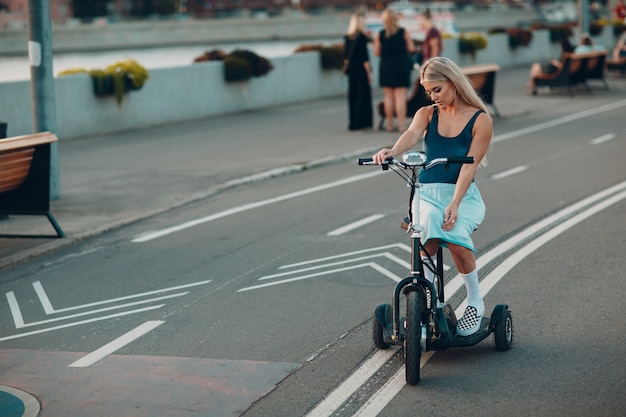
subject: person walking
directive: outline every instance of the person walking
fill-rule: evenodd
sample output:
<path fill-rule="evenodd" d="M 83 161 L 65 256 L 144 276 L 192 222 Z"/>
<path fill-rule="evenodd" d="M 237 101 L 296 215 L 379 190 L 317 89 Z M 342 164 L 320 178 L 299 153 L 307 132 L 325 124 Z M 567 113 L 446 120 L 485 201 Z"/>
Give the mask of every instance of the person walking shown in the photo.
<path fill-rule="evenodd" d="M 479 329 L 485 308 L 480 289 L 471 234 L 484 220 L 485 206 L 474 180 L 477 168 L 484 160 L 493 135 L 493 123 L 487 109 L 458 65 L 447 57 L 435 57 L 425 62 L 420 71 L 420 78 L 426 90 L 435 104 L 420 108 L 416 113 L 407 131 L 400 136 L 391 149 L 383 148 L 373 156 L 373 161 L 379 165 L 389 158 L 396 158 L 412 148 L 422 139 L 428 161 L 441 157 L 470 156 L 474 158 L 474 164 L 439 166 L 421 173 L 420 224 L 426 253 L 422 253 L 422 258 L 428 263 L 428 256 L 434 256 L 440 245 L 447 247 L 458 270 L 463 278 L 467 292 L 468 306 L 457 324 L 457 334 L 468 337 Z M 433 282 L 434 273 L 425 267 L 425 278 Z"/>
<path fill-rule="evenodd" d="M 422 63 L 433 57 L 440 56 L 443 50 L 443 44 L 441 32 L 433 25 L 431 10 L 427 8 L 421 15 L 421 21 L 422 27 L 426 34 L 422 47 Z"/>
<path fill-rule="evenodd" d="M 367 45 L 370 40 L 366 34 L 365 23 L 365 19 L 363 13 L 355 13 L 351 17 L 346 35 L 344 37 L 344 70 L 348 78 L 348 87 L 349 131 L 371 129 L 373 124 L 373 109 L 371 87 L 371 70 Z"/>
<path fill-rule="evenodd" d="M 380 57 L 379 84 L 383 89 L 383 99 L 387 131 L 394 131 L 394 114 L 397 118 L 398 123 L 397 130 L 403 132 L 406 128 L 406 99 L 407 89 L 411 83 L 410 77 L 412 69 L 412 64 L 408 54 L 416 51 L 414 43 L 405 29 L 399 26 L 397 13 L 390 9 L 385 9 L 382 14 L 383 29 L 374 38 L 374 54 Z"/>

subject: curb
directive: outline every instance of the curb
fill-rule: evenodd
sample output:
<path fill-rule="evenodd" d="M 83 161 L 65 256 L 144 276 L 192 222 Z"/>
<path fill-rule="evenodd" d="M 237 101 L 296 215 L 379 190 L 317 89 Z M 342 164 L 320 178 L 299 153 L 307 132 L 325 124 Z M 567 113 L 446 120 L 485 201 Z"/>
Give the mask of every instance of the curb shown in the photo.
<path fill-rule="evenodd" d="M 386 145 L 378 145 L 367 148 L 358 149 L 354 151 L 281 167 L 270 169 L 264 172 L 239 178 L 220 184 L 205 191 L 192 194 L 187 198 L 169 206 L 145 212 L 132 217 L 116 220 L 106 224 L 95 226 L 77 233 L 68 238 L 54 240 L 38 246 L 20 251 L 0 260 L 0 271 L 12 268 L 33 258 L 70 246 L 83 240 L 97 236 L 101 234 L 166 212 L 210 197 L 224 191 L 232 189 L 238 186 L 264 181 L 274 178 L 342 162 L 346 160 L 364 155 L 371 155 Z"/>
<path fill-rule="evenodd" d="M 6 386 L 0 385 L 0 413 L 4 417 L 37 417 L 41 410 L 40 405 L 37 399 L 31 395 L 21 390 Z"/>

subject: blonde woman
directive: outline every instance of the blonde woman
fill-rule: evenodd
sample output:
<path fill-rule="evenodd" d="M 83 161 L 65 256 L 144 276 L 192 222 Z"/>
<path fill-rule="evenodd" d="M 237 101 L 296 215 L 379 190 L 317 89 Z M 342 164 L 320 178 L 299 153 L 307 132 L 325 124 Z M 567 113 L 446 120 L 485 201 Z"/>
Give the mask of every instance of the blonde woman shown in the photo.
<path fill-rule="evenodd" d="M 428 161 L 438 157 L 459 156 L 474 156 L 474 163 L 446 167 L 438 166 L 420 174 L 421 190 L 420 223 L 424 228 L 422 234 L 428 254 L 433 256 L 441 245 L 448 248 L 457 269 L 463 275 L 468 298 L 468 305 L 457 326 L 457 333 L 463 337 L 476 332 L 479 328 L 485 309 L 480 289 L 471 234 L 484 220 L 485 206 L 474 180 L 477 167 L 484 159 L 492 138 L 493 124 L 485 106 L 457 64 L 445 57 L 435 57 L 425 62 L 420 71 L 421 82 L 435 104 L 420 108 L 416 113 L 407 131 L 402 134 L 391 149 L 382 149 L 372 157 L 379 164 L 389 157 L 397 157 L 413 147 L 424 137 L 424 148 Z M 433 280 L 433 273 L 425 268 L 426 279 Z M 423 259 L 428 259 L 424 252 Z"/>
<path fill-rule="evenodd" d="M 407 89 L 411 84 L 410 78 L 412 67 L 408 54 L 416 51 L 414 43 L 405 29 L 399 26 L 397 14 L 392 9 L 385 9 L 382 14 L 383 29 L 374 38 L 374 54 L 380 58 L 379 85 L 383 88 L 385 113 L 387 130 L 393 131 L 394 114 L 397 118 L 398 122 L 397 130 L 403 132 L 406 128 L 406 99 Z"/>
<path fill-rule="evenodd" d="M 370 40 L 366 34 L 365 21 L 365 16 L 361 13 L 356 13 L 352 15 L 347 32 L 344 38 L 344 67 L 348 80 L 348 88 L 349 130 L 364 130 L 371 129 L 373 124 L 373 112 L 371 88 L 371 71 L 368 52 L 367 45 Z"/>

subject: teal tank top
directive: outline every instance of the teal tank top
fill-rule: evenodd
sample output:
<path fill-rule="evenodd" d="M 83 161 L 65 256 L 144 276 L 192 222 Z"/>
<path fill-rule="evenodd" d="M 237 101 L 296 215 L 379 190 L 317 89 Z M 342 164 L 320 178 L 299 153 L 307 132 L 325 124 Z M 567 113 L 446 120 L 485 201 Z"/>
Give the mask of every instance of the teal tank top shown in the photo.
<path fill-rule="evenodd" d="M 436 158 L 454 156 L 467 156 L 469 151 L 472 139 L 472 132 L 477 116 L 484 111 L 479 109 L 472 117 L 459 135 L 455 137 L 444 137 L 439 134 L 438 129 L 438 107 L 435 106 L 432 118 L 428 126 L 424 141 L 424 149 L 428 162 Z M 439 165 L 428 170 L 422 171 L 419 178 L 421 183 L 443 183 L 456 184 L 462 164 L 452 164 L 447 167 L 444 165 Z"/>

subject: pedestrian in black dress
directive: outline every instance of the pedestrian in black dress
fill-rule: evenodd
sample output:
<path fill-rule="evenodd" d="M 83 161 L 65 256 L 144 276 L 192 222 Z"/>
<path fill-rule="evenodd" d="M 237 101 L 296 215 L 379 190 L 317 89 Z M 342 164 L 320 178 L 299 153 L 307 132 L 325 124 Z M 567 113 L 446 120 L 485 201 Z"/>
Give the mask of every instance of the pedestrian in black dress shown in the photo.
<path fill-rule="evenodd" d="M 358 130 L 371 129 L 373 124 L 373 112 L 371 88 L 371 71 L 368 52 L 367 45 L 370 40 L 366 34 L 365 23 L 365 19 L 363 13 L 356 13 L 352 15 L 347 32 L 344 38 L 344 69 L 348 78 L 348 97 L 349 119 L 349 130 Z"/>
<path fill-rule="evenodd" d="M 407 31 L 399 26 L 397 14 L 392 9 L 385 9 L 382 14 L 383 29 L 374 39 L 374 54 L 380 57 L 379 85 L 383 88 L 385 116 L 387 120 L 386 126 L 388 131 L 394 131 L 394 114 L 398 121 L 398 130 L 402 133 L 406 128 L 406 101 L 407 89 L 411 84 L 410 75 L 413 66 L 408 54 L 416 52 L 415 45 Z"/>

